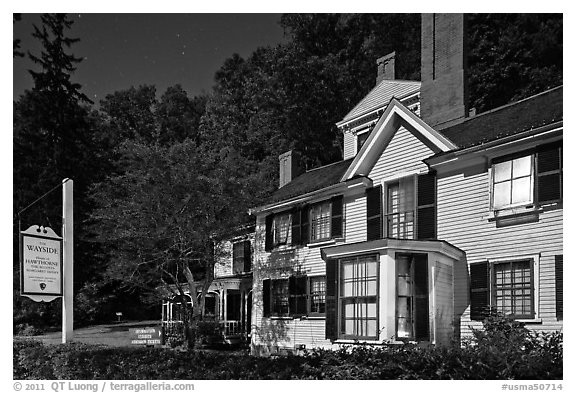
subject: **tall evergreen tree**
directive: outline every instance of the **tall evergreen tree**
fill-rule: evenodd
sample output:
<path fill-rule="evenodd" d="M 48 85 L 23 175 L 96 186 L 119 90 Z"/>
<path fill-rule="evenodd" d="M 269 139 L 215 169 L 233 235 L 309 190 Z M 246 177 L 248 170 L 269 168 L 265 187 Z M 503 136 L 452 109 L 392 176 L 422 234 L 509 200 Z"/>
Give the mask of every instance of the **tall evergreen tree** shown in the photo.
<path fill-rule="evenodd" d="M 42 48 L 39 55 L 29 54 L 30 58 L 40 69 L 30 71 L 35 86 L 26 92 L 14 103 L 14 155 L 13 172 L 14 176 L 13 201 L 14 213 L 18 212 L 41 195 L 56 186 L 65 178 L 73 178 L 75 187 L 76 258 L 85 262 L 75 272 L 75 289 L 80 288 L 85 281 L 93 275 L 91 268 L 95 264 L 89 263 L 92 254 L 91 245 L 82 242 L 84 234 L 82 223 L 89 208 L 85 197 L 88 184 L 92 183 L 100 174 L 97 161 L 93 159 L 95 149 L 91 140 L 95 129 L 86 106 L 90 101 L 80 90 L 81 86 L 70 79 L 81 59 L 69 53 L 69 49 L 78 39 L 69 38 L 67 34 L 73 22 L 64 14 L 46 14 L 41 17 L 42 26 L 34 26 L 33 36 L 39 40 Z M 23 229 L 32 224 L 49 226 L 60 232 L 62 204 L 61 193 L 54 192 L 21 215 Z M 18 233 L 15 229 L 14 245 L 18 244 Z M 57 307 L 56 301 L 49 306 L 38 307 Z M 44 313 L 56 317 L 58 313 Z M 14 261 L 19 260 L 15 254 Z"/>

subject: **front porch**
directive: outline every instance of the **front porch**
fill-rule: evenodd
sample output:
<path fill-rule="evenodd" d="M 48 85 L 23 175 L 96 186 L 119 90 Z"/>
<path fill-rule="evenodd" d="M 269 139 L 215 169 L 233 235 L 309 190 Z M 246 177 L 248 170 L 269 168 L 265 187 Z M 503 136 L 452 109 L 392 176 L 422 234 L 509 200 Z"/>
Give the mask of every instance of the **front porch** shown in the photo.
<path fill-rule="evenodd" d="M 212 282 L 205 297 L 205 301 L 203 313 L 203 319 L 199 326 L 201 333 L 207 337 L 211 337 L 209 344 L 219 344 L 236 345 L 249 342 L 251 335 L 252 289 L 252 278 L 250 274 L 243 277 L 218 278 Z M 162 325 L 166 336 L 177 334 L 183 330 L 184 307 L 182 303 L 186 302 L 189 310 L 193 309 L 189 291 L 185 291 L 186 295 L 183 300 L 179 295 L 163 301 L 162 312 Z"/>

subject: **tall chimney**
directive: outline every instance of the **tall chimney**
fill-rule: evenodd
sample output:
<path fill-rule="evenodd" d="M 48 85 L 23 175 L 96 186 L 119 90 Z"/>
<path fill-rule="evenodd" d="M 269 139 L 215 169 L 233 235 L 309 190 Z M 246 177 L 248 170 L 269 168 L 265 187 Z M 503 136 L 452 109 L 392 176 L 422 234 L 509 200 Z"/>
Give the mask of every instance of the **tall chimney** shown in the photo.
<path fill-rule="evenodd" d="M 379 84 L 383 79 L 390 80 L 395 80 L 395 52 L 391 53 L 377 59 L 377 70 L 378 68 L 377 75 L 376 84 Z"/>
<path fill-rule="evenodd" d="M 466 70 L 467 45 L 465 32 L 466 24 L 465 14 L 422 14 L 421 65 L 421 117 L 431 126 L 441 129 L 458 122 L 468 116 L 467 105 Z"/>
<path fill-rule="evenodd" d="M 294 150 L 289 151 L 279 155 L 279 188 L 281 188 L 292 181 L 296 177 L 302 173 L 302 169 L 300 163 L 300 156 L 299 152 Z"/>

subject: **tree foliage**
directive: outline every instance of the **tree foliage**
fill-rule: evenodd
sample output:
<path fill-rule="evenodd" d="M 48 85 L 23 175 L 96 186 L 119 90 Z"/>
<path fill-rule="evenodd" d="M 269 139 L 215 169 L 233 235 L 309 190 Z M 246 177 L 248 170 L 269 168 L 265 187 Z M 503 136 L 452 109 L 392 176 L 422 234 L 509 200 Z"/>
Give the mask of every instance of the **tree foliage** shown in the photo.
<path fill-rule="evenodd" d="M 563 76 L 562 58 L 563 54 L 563 14 L 470 14 L 469 19 L 469 69 L 470 107 L 474 107 L 481 112 L 524 98 L 562 84 Z"/>

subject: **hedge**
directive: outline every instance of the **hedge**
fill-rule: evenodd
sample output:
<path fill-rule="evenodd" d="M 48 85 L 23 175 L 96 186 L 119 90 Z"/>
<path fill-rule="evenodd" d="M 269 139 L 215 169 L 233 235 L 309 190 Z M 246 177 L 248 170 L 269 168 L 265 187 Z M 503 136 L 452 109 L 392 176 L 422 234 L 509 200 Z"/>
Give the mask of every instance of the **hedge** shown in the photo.
<path fill-rule="evenodd" d="M 183 351 L 166 348 L 115 348 L 75 343 L 63 345 L 47 345 L 31 340 L 14 340 L 13 367 L 15 379 L 70 379 L 93 380 L 106 379 L 161 380 L 292 379 L 562 379 L 562 334 L 555 333 L 538 337 L 533 343 L 519 348 L 505 348 L 476 343 L 462 347 L 438 348 L 409 346 L 373 348 L 359 346 L 344 348 L 336 351 L 326 350 L 311 351 L 301 356 L 292 355 L 267 358 L 250 356 L 246 353 L 229 352 Z"/>

